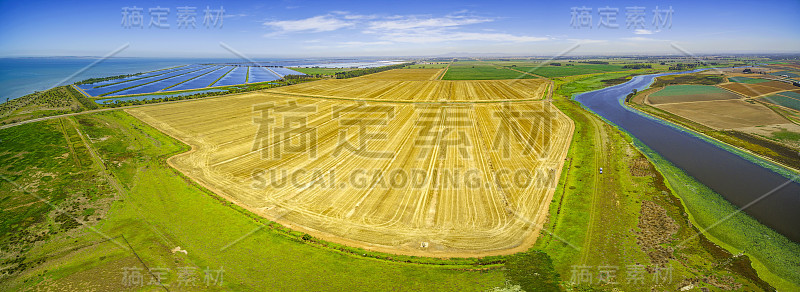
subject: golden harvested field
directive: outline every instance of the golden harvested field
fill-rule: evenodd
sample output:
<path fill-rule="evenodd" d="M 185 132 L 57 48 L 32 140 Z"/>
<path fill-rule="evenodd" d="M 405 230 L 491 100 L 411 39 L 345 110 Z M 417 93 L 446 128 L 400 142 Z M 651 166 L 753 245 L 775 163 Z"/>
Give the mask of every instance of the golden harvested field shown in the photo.
<path fill-rule="evenodd" d="M 275 88 L 269 91 L 299 96 L 371 100 L 388 100 L 421 102 L 442 101 L 531 100 L 540 99 L 545 95 L 549 82 L 542 79 L 455 81 L 444 81 L 440 80 L 426 81 L 376 80 L 363 78 L 354 78 L 350 79 L 331 79 L 305 83 L 284 87 Z M 394 71 L 411 69 L 399 69 Z"/>
<path fill-rule="evenodd" d="M 761 104 L 753 104 L 740 100 L 719 100 L 717 101 L 693 102 L 655 105 L 656 107 L 716 129 L 734 129 L 738 128 L 778 124 L 791 123 L 789 121 Z"/>
<path fill-rule="evenodd" d="M 378 80 L 387 80 L 410 81 L 415 81 L 434 80 L 437 76 L 443 69 L 395 69 L 391 70 L 377 73 L 365 75 L 355 79 Z"/>
<path fill-rule="evenodd" d="M 544 101 L 462 104 L 365 103 L 357 101 L 296 97 L 264 91 L 196 101 L 127 109 L 130 114 L 192 146 L 192 151 L 170 158 L 169 163 L 216 193 L 252 211 L 293 228 L 327 240 L 385 252 L 442 257 L 506 254 L 525 250 L 532 245 L 547 214 L 574 128 L 571 120 Z M 397 91 L 393 96 L 409 97 Z"/>

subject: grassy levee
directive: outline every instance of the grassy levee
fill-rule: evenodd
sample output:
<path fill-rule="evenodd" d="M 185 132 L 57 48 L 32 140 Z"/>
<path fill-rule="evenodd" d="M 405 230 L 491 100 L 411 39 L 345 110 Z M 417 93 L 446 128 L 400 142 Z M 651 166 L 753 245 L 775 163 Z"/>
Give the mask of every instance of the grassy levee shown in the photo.
<path fill-rule="evenodd" d="M 723 247 L 732 254 L 742 254 L 750 256 L 753 266 L 760 277 L 779 290 L 791 291 L 800 288 L 800 271 L 797 267 L 800 256 L 800 246 L 743 213 L 737 214 L 704 233 L 714 243 Z M 691 222 L 698 228 L 704 228 L 716 223 L 719 219 L 734 212 L 738 209 L 718 194 L 709 189 L 667 161 L 637 140 L 632 138 L 632 143 L 654 164 L 659 173 L 663 176 L 670 191 L 679 198 L 682 205 L 688 211 Z M 562 83 L 557 92 L 569 96 L 577 93 L 601 88 L 602 74 L 575 80 L 576 84 Z M 775 170 L 785 175 L 793 175 L 790 171 L 783 169 L 742 151 L 700 135 L 700 137 L 738 154 L 753 162 Z"/>
<path fill-rule="evenodd" d="M 696 180 L 636 139 L 634 144 L 653 161 L 667 180 L 672 191 L 678 194 L 687 209 L 694 224 L 703 229 L 718 224 L 704 233 L 731 252 L 752 255 L 754 266 L 761 277 L 780 290 L 790 291 L 800 289 L 800 272 L 797 268 L 800 257 L 800 244 L 791 241 L 743 212 L 738 212 L 738 208 L 726 200 L 720 195 Z M 778 166 L 754 155 L 690 130 L 689 132 L 700 138 L 738 155 L 750 161 L 788 177 L 793 177 L 797 174 L 792 170 Z M 721 219 L 734 213 L 734 215 L 720 223 Z"/>
<path fill-rule="evenodd" d="M 676 289 L 696 280 L 695 287 L 718 289 L 770 290 L 770 286 L 756 276 L 747 257 L 736 257 L 708 241 L 704 236 L 691 237 L 699 231 L 691 225 L 679 200 L 671 194 L 660 174 L 634 147 L 629 136 L 606 123 L 576 103 L 562 98 L 553 101 L 557 107 L 575 121 L 576 128 L 566 164 L 550 207 L 550 218 L 544 228 L 550 231 L 543 234 L 534 247 L 551 255 L 557 272 L 561 275 L 565 286 L 575 289 L 590 288 L 584 284 L 570 285 L 575 266 L 586 266 L 593 270 L 602 266 L 619 268 L 617 285 L 595 285 L 591 288 L 616 288 L 626 291 Z M 672 268 L 673 278 L 666 282 L 654 282 L 649 280 L 653 273 L 647 274 L 648 280 L 643 283 L 625 282 L 625 268 L 637 264 Z M 703 282 L 710 278 L 728 280 L 717 286 Z M 676 247 L 683 240 L 688 240 L 684 247 Z M 598 174 L 598 167 L 604 167 L 604 174 Z M 653 219 L 662 223 L 652 224 Z M 671 229 L 664 226 L 676 226 Z"/>
<path fill-rule="evenodd" d="M 113 177 L 123 189 L 120 200 L 114 202 L 106 218 L 96 225 L 97 230 L 111 237 L 124 236 L 136 252 L 149 267 L 168 268 L 173 272 L 167 281 L 175 287 L 175 270 L 182 267 L 194 267 L 201 273 L 207 267 L 214 269 L 224 268 L 224 285 L 219 290 L 416 290 L 484 290 L 503 285 L 503 272 L 498 269 L 473 269 L 468 266 L 411 264 L 354 255 L 350 252 L 318 246 L 302 239 L 302 235 L 276 225 L 264 226 L 265 220 L 234 207 L 228 202 L 207 191 L 166 164 L 165 158 L 189 150 L 187 146 L 121 111 L 110 111 L 76 117 L 81 132 L 94 139 L 91 145 L 100 156 Z M 68 286 L 81 291 L 99 282 L 121 283 L 123 267 L 140 267 L 132 253 L 111 242 L 98 243 L 105 238 L 85 230 L 78 236 L 66 237 L 41 244 L 27 253 L 31 261 L 43 261 L 38 265 L 34 264 L 20 276 L 2 281 L 1 286 L 13 290 L 27 289 L 38 285 L 42 288 Z M 177 246 L 188 251 L 188 255 L 168 252 Z"/>

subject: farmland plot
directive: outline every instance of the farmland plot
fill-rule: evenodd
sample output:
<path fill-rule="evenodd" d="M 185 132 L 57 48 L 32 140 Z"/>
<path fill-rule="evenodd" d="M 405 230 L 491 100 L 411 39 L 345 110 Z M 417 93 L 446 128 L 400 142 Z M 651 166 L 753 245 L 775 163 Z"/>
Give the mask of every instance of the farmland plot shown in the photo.
<path fill-rule="evenodd" d="M 473 256 L 510 253 L 525 250 L 531 246 L 545 217 L 571 137 L 573 124 L 567 117 L 544 101 L 473 104 L 434 103 L 430 104 L 380 103 L 296 97 L 267 91 L 177 104 L 166 104 L 127 110 L 130 114 L 193 146 L 193 151 L 170 158 L 170 164 L 215 192 L 252 211 L 293 228 L 327 240 L 387 252 L 431 256 Z"/>
<path fill-rule="evenodd" d="M 648 95 L 647 102 L 651 104 L 663 104 L 684 102 L 707 101 L 715 100 L 738 99 L 739 96 L 723 89 L 714 86 L 700 85 L 670 85 Z"/>
<path fill-rule="evenodd" d="M 357 78 L 359 79 L 376 80 L 387 80 L 410 81 L 417 81 L 434 80 L 437 75 L 441 70 L 439 69 L 397 69 L 371 74 L 365 75 Z"/>
<path fill-rule="evenodd" d="M 719 100 L 713 101 L 687 103 L 678 103 L 655 105 L 659 108 L 716 129 L 733 129 L 747 127 L 789 123 L 789 121 L 774 112 L 765 106 L 760 104 L 751 104 L 741 100 Z"/>
<path fill-rule="evenodd" d="M 473 101 L 539 99 L 544 96 L 549 83 L 540 79 L 510 80 L 451 81 L 411 81 L 389 80 L 372 80 L 364 78 L 353 78 L 341 80 L 324 80 L 277 88 L 271 91 L 295 95 L 317 97 L 375 100 L 396 100 L 425 102 L 436 101 Z M 398 69 L 402 71 L 413 69 Z"/>

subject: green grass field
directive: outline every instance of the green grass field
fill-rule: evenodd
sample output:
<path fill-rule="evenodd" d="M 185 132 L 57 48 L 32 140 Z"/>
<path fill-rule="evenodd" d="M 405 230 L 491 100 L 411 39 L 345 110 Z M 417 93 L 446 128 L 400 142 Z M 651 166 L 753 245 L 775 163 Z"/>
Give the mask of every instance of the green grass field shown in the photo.
<path fill-rule="evenodd" d="M 564 77 L 555 79 L 556 87 L 556 93 L 562 96 L 569 97 L 575 94 L 594 90 L 602 88 L 606 86 L 606 82 L 603 80 L 611 80 L 626 77 L 635 72 L 620 72 L 616 73 L 609 73 L 597 74 L 581 78 L 575 77 Z"/>
<path fill-rule="evenodd" d="M 754 84 L 771 81 L 769 80 L 759 78 L 739 77 L 730 77 L 727 79 L 731 82 L 741 83 L 748 84 Z"/>
<path fill-rule="evenodd" d="M 483 63 L 474 63 L 472 62 L 465 64 L 461 62 L 455 62 L 447 71 L 442 80 L 489 80 L 512 79 L 535 79 L 538 77 L 517 72 L 505 68 Z"/>
<path fill-rule="evenodd" d="M 651 94 L 650 96 L 656 97 L 661 96 L 672 96 L 689 95 L 708 94 L 723 93 L 728 93 L 728 91 L 714 86 L 702 85 L 670 85 L 658 91 Z"/>
<path fill-rule="evenodd" d="M 628 69 L 623 69 L 621 65 L 611 65 L 575 64 L 572 66 L 566 66 L 572 63 L 562 63 L 561 66 L 542 65 L 541 67 L 536 66 L 516 67 L 515 69 L 539 75 L 550 78 L 555 77 L 560 77 L 576 75 L 581 75 L 595 73 L 599 73 L 630 70 Z"/>

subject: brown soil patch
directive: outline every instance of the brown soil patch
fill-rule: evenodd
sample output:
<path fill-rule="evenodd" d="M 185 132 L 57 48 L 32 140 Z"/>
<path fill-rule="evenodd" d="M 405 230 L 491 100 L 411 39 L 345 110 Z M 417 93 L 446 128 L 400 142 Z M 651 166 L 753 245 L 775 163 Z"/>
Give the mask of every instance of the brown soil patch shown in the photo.
<path fill-rule="evenodd" d="M 767 83 L 772 83 L 770 82 L 766 82 L 762 83 L 754 84 L 732 83 L 717 85 L 729 90 L 731 90 L 746 96 L 751 97 L 759 96 L 780 91 L 784 91 L 786 89 L 780 89 L 776 87 L 761 85 Z"/>
<path fill-rule="evenodd" d="M 654 171 L 649 161 L 643 157 L 639 157 L 632 160 L 629 164 L 629 170 L 632 175 L 637 177 L 652 176 Z"/>
<path fill-rule="evenodd" d="M 789 123 L 789 121 L 761 104 L 753 104 L 740 100 L 722 100 L 718 101 L 699 102 L 668 104 L 657 105 L 657 107 L 666 111 L 702 124 L 717 129 L 731 129 L 764 125 Z"/>
<path fill-rule="evenodd" d="M 770 82 L 766 82 L 758 83 L 758 85 L 767 86 L 783 90 L 795 90 L 799 88 L 790 83 L 778 81 L 768 81 Z"/>
<path fill-rule="evenodd" d="M 641 214 L 638 226 L 640 230 L 637 233 L 637 242 L 642 249 L 650 258 L 652 263 L 658 266 L 664 266 L 668 264 L 670 259 L 674 259 L 673 248 L 663 246 L 663 244 L 669 243 L 673 235 L 678 232 L 680 227 L 675 222 L 667 213 L 665 209 L 653 201 L 643 201 L 642 204 Z"/>

